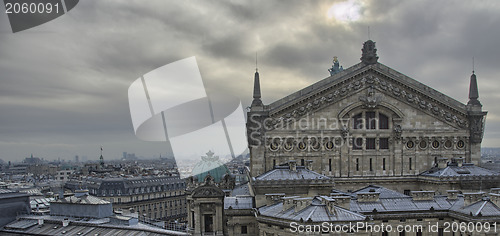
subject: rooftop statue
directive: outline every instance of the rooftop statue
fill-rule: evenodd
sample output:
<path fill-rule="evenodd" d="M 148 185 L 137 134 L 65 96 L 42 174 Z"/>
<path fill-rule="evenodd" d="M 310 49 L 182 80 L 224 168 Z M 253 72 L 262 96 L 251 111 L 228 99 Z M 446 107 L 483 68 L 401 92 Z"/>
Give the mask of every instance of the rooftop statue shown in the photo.
<path fill-rule="evenodd" d="M 367 65 L 376 64 L 379 57 L 378 57 L 376 51 L 377 53 L 377 50 L 375 46 L 375 42 L 371 41 L 373 40 L 368 40 L 363 44 L 361 61 L 365 64 Z"/>
<path fill-rule="evenodd" d="M 343 71 L 343 67 L 339 65 L 339 62 L 337 57 L 335 56 L 333 59 L 333 63 L 332 67 L 327 70 L 329 71 L 331 76 L 342 71 Z"/>

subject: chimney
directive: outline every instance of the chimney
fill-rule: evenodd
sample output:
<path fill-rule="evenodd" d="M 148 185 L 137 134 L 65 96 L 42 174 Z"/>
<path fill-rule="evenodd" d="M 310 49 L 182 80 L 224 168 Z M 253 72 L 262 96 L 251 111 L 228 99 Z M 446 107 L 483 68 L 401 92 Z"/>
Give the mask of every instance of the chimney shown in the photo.
<path fill-rule="evenodd" d="M 322 204 L 326 204 L 325 205 L 327 209 L 330 214 L 334 215 L 336 214 L 335 207 L 334 207 L 336 204 L 336 200 L 331 197 L 323 196 L 321 196 Z"/>
<path fill-rule="evenodd" d="M 489 193 L 490 201 L 494 203 L 495 204 L 500 207 L 500 194 L 493 193 Z"/>
<path fill-rule="evenodd" d="M 307 170 L 311 170 L 312 172 L 312 165 L 313 161 L 311 160 L 306 160 L 306 168 Z"/>
<path fill-rule="evenodd" d="M 380 192 L 379 194 L 379 192 L 371 191 L 370 192 L 358 193 L 357 196 L 357 201 L 360 202 L 375 202 L 379 201 Z"/>
<path fill-rule="evenodd" d="M 462 167 L 464 162 L 464 158 L 452 158 L 452 162 L 457 164 L 458 167 Z"/>
<path fill-rule="evenodd" d="M 447 190 L 447 199 L 450 200 L 457 200 L 458 198 L 458 194 L 461 192 L 457 190 Z"/>
<path fill-rule="evenodd" d="M 447 163 L 448 159 L 447 158 L 439 157 L 441 158 L 437 158 L 437 162 L 438 166 L 439 169 L 443 169 L 447 167 Z"/>
<path fill-rule="evenodd" d="M 293 199 L 293 204 L 295 208 L 295 212 L 298 212 L 302 210 L 308 206 L 311 205 L 313 197 L 307 197 L 305 198 L 297 198 Z"/>
<path fill-rule="evenodd" d="M 293 201 L 293 199 L 300 197 L 298 196 L 291 196 L 289 197 L 282 197 L 283 205 L 283 209 L 281 210 L 285 211 L 289 209 L 293 206 L 294 206 Z"/>
<path fill-rule="evenodd" d="M 475 193 L 463 193 L 464 197 L 464 206 L 467 206 L 479 201 L 481 201 L 484 195 L 484 192 L 477 192 Z"/>
<path fill-rule="evenodd" d="M 296 171 L 297 169 L 297 165 L 295 160 L 290 160 L 289 163 L 289 167 L 291 171 Z"/>
<path fill-rule="evenodd" d="M 434 200 L 435 191 L 411 191 L 411 197 L 412 197 L 414 201 L 427 201 Z"/>
<path fill-rule="evenodd" d="M 85 190 L 75 190 L 74 195 L 75 197 L 79 198 L 86 195 L 89 195 L 88 191 L 89 192 L 86 188 Z"/>
<path fill-rule="evenodd" d="M 349 196 L 333 196 L 331 197 L 335 200 L 334 203 L 335 205 L 341 207 L 345 209 L 350 210 L 350 203 L 351 197 Z"/>
<path fill-rule="evenodd" d="M 269 206 L 274 204 L 281 200 L 285 195 L 284 193 L 277 193 L 275 194 L 265 194 L 266 200 L 266 205 Z"/>
<path fill-rule="evenodd" d="M 62 226 L 65 227 L 69 225 L 69 221 L 66 217 L 62 222 Z"/>
<path fill-rule="evenodd" d="M 43 218 L 39 218 L 38 221 L 38 225 L 41 226 L 44 224 L 44 219 Z"/>

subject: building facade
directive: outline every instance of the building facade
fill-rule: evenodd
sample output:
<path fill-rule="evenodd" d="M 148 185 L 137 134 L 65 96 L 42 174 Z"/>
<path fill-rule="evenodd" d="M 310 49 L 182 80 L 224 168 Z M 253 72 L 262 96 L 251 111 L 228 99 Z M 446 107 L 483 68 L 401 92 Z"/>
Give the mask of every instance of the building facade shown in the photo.
<path fill-rule="evenodd" d="M 479 101 L 476 74 L 472 75 L 470 79 L 469 103 L 464 104 L 389 67 L 379 63 L 374 41 L 369 40 L 363 44 L 361 62 L 345 70 L 338 70 L 329 77 L 265 106 L 261 100 L 259 73 L 255 73 L 253 100 L 247 120 L 247 131 L 251 160 L 250 167 L 252 176 L 258 176 L 292 160 L 296 161 L 298 166 L 306 166 L 305 161 L 312 160 L 312 170 L 324 175 L 336 178 L 336 182 L 350 189 L 347 183 L 356 178 L 363 185 L 379 181 L 384 182 L 392 181 L 397 185 L 407 182 L 406 178 L 411 178 L 438 165 L 439 161 L 450 162 L 455 158 L 463 158 L 466 163 L 480 164 L 480 150 L 486 113 Z M 414 185 L 409 190 L 417 190 L 418 186 Z"/>
<path fill-rule="evenodd" d="M 469 102 L 463 104 L 378 62 L 375 43 L 370 40 L 363 44 L 361 62 L 347 69 L 342 68 L 335 57 L 329 77 L 268 105 L 261 103 L 260 74 L 255 72 L 253 99 L 247 119 L 247 135 L 250 154 L 250 166 L 247 170 L 249 182 L 241 184 L 229 190 L 214 182 L 210 175 L 206 176 L 203 184 L 194 187 L 188 192 L 189 226 L 196 235 L 251 235 L 272 236 L 313 234 L 320 235 L 500 235 L 500 231 L 492 228 L 500 224 L 500 173 L 480 167 L 481 145 L 486 114 L 479 100 L 476 74 L 470 76 Z M 449 230 L 447 226 L 473 225 L 484 228 Z M 193 177 L 188 183 L 199 183 Z"/>
<path fill-rule="evenodd" d="M 186 208 L 185 181 L 176 176 L 142 176 L 127 178 L 123 177 L 95 178 L 90 178 L 85 180 L 80 183 L 73 183 L 65 185 L 69 188 L 75 190 L 83 187 L 88 189 L 90 195 L 96 196 L 112 203 L 114 209 L 133 209 L 138 213 L 140 218 L 171 221 L 172 220 L 184 221 L 187 213 Z"/>

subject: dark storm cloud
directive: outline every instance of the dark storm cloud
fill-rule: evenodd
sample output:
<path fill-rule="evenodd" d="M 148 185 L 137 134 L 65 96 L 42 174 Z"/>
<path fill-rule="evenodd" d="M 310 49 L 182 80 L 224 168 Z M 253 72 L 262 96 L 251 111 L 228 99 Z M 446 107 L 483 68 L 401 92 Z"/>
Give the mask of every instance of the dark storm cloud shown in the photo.
<path fill-rule="evenodd" d="M 110 158 L 118 157 L 122 151 L 134 152 L 146 156 L 156 155 L 166 151 L 163 143 L 144 142 L 137 139 L 133 132 L 128 106 L 127 89 L 134 80 L 157 67 L 191 56 L 196 56 L 203 77 L 210 92 L 228 93 L 240 97 L 244 107 L 248 106 L 251 98 L 256 51 L 258 56 L 264 102 L 269 103 L 328 76 L 328 70 L 333 56 L 338 56 L 342 65 L 346 68 L 359 62 L 361 45 L 368 37 L 367 29 L 370 25 L 371 37 L 376 42 L 381 62 L 462 102 L 467 102 L 468 80 L 472 69 L 471 58 L 475 56 L 481 102 L 489 112 L 484 146 L 495 146 L 500 139 L 500 107 L 496 106 L 500 89 L 498 63 L 500 31 L 496 30 L 500 24 L 499 7 L 495 1 L 461 2 L 451 1 L 354 1 L 361 5 L 360 19 L 351 23 L 327 18 L 327 11 L 336 1 L 116 1 L 89 1 L 80 2 L 71 12 L 51 22 L 23 32 L 12 34 L 5 13 L 0 15 L 0 157 L 5 160 L 18 160 L 31 153 L 48 158 L 69 158 L 75 155 L 85 155 L 94 160 L 100 145 L 104 145 Z"/>

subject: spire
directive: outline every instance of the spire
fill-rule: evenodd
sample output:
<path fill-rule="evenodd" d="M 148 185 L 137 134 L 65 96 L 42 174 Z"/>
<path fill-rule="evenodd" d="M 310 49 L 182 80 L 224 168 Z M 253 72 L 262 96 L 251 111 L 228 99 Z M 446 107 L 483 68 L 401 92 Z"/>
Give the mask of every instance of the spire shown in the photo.
<path fill-rule="evenodd" d="M 254 77 L 254 83 L 253 100 L 251 105 L 252 107 L 257 106 L 262 106 L 263 104 L 261 100 L 261 95 L 260 84 L 259 73 L 256 67 L 256 71 Z"/>
<path fill-rule="evenodd" d="M 469 100 L 468 105 L 482 106 L 481 105 L 481 104 L 479 100 L 478 101 L 479 96 L 477 82 L 476 76 L 474 72 L 474 70 L 470 78 L 469 95 Z"/>
<path fill-rule="evenodd" d="M 100 152 L 100 156 L 99 160 L 100 158 L 100 163 L 101 167 L 104 167 L 104 159 L 102 154 L 103 150 L 102 146 L 101 145 Z"/>

